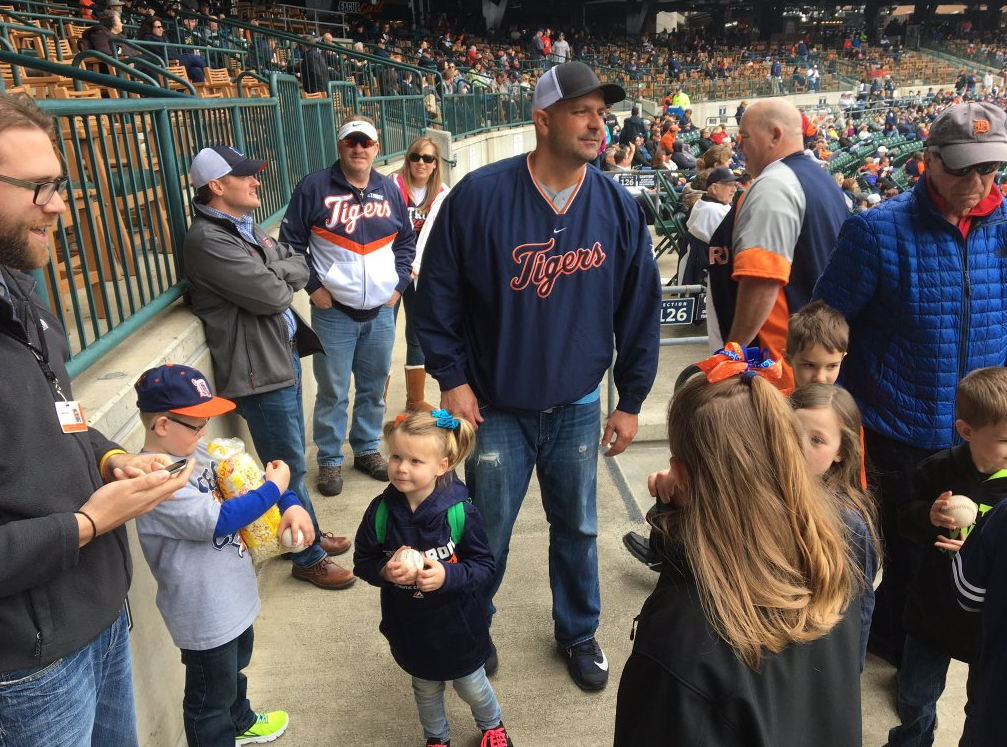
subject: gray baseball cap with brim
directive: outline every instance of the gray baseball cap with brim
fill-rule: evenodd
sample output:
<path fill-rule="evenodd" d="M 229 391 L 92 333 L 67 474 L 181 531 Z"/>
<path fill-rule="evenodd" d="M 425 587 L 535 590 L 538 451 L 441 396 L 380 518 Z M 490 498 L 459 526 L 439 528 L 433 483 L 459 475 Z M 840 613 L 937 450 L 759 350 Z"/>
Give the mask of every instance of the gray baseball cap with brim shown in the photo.
<path fill-rule="evenodd" d="M 944 110 L 932 123 L 926 145 L 937 153 L 944 164 L 950 168 L 957 169 L 985 162 L 1007 162 L 1007 117 L 1004 110 L 988 102 L 969 102 L 952 106 Z"/>
<path fill-rule="evenodd" d="M 592 69 L 582 62 L 572 61 L 552 67 L 540 78 L 535 87 L 532 110 L 536 111 L 544 109 L 558 102 L 581 97 L 595 91 L 601 91 L 606 105 L 610 106 L 626 99 L 626 91 L 619 85 L 610 83 L 602 84 Z"/>
<path fill-rule="evenodd" d="M 208 184 L 210 181 L 230 175 L 237 176 L 251 176 L 263 170 L 267 161 L 249 158 L 232 147 L 226 146 L 211 146 L 201 150 L 193 159 L 190 169 L 190 178 L 193 187 L 197 189 Z"/>

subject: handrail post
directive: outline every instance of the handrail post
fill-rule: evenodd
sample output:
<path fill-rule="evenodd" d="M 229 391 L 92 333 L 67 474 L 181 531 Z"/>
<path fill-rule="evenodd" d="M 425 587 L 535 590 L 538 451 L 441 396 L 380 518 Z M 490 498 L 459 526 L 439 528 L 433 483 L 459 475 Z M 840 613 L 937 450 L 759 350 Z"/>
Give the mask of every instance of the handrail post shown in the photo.
<path fill-rule="evenodd" d="M 167 107 L 161 107 L 154 114 L 156 137 L 156 144 L 166 200 L 164 208 L 168 213 L 168 222 L 172 242 L 176 250 L 174 254 L 182 270 L 181 248 L 182 240 L 187 228 L 185 219 L 180 208 L 184 204 L 181 183 L 181 175 L 179 171 L 173 141 L 171 120 Z"/>

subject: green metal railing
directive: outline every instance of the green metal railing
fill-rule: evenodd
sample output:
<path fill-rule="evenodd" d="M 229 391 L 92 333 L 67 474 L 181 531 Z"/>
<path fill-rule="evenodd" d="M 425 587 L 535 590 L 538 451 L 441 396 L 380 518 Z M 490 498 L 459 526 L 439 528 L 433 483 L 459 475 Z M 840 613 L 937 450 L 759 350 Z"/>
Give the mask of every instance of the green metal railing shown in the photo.
<path fill-rule="evenodd" d="M 67 206 L 52 234 L 52 250 L 48 264 L 38 273 L 40 294 L 47 299 L 66 329 L 71 358 L 68 369 L 75 377 L 180 296 L 184 290 L 181 249 L 191 214 L 192 188 L 188 174 L 190 161 L 201 148 L 214 144 L 230 144 L 269 163 L 260 177 L 258 223 L 270 223 L 284 213 L 292 185 L 310 171 L 334 161 L 335 106 L 333 98 L 302 100 L 296 78 L 275 74 L 270 78 L 271 98 L 203 99 L 153 86 L 142 73 L 134 81 L 0 50 L 0 60 L 34 72 L 64 74 L 78 86 L 87 81 L 147 98 L 40 100 L 39 105 L 54 117 L 57 130 L 56 144 L 70 180 L 64 198 Z M 107 56 L 99 55 L 100 61 L 121 65 Z"/>
<path fill-rule="evenodd" d="M 286 164 L 288 180 L 287 195 L 301 177 L 309 173 L 307 145 L 305 141 L 305 130 L 302 116 L 300 84 L 294 76 L 283 74 L 271 73 L 269 77 L 271 93 L 278 98 L 280 125 L 279 133 L 280 145 L 287 151 Z"/>
<path fill-rule="evenodd" d="M 206 145 L 226 143 L 268 160 L 271 167 L 261 177 L 262 206 L 257 212 L 258 220 L 266 220 L 284 210 L 287 196 L 280 181 L 286 170 L 285 150 L 281 142 L 277 99 L 197 99 L 186 97 L 169 99 L 47 100 L 39 104 L 56 118 L 60 134 L 56 144 L 66 164 L 70 182 L 66 197 L 67 207 L 54 234 L 54 250 L 44 274 L 51 304 L 66 328 L 73 357 L 69 369 L 74 376 L 82 371 L 181 294 L 182 271 L 180 253 L 189 218 L 193 191 L 188 176 L 190 159 Z"/>
<path fill-rule="evenodd" d="M 381 150 L 378 156 L 378 161 L 387 162 L 403 155 L 413 140 L 422 135 L 426 127 L 423 102 L 423 97 L 418 95 L 394 97 L 362 97 L 358 99 L 359 113 L 367 116 L 374 121 L 378 131 L 381 144 Z"/>
<path fill-rule="evenodd" d="M 485 131 L 511 126 L 529 124 L 531 120 L 532 91 L 521 89 L 515 85 L 510 93 L 495 94 L 481 93 L 443 96 L 441 103 L 444 129 L 450 131 L 454 137 L 462 137 Z"/>

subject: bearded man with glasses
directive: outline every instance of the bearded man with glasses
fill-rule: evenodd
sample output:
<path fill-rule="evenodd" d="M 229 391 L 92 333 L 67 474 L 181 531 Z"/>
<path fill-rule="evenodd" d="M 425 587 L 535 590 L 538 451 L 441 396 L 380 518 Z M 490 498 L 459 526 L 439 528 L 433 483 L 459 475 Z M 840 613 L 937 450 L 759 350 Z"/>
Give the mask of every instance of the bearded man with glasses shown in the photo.
<path fill-rule="evenodd" d="M 318 450 L 318 490 L 325 496 L 342 492 L 342 446 L 345 439 L 351 374 L 354 381 L 353 417 L 348 436 L 354 459 L 353 466 L 376 480 L 387 481 L 387 462 L 379 452 L 385 408 L 384 395 L 390 370 L 395 331 L 393 308 L 410 281 L 415 250 L 414 230 L 400 190 L 392 180 L 371 168 L 379 149 L 378 134 L 372 120 L 359 114 L 346 119 L 337 131 L 338 160 L 329 168 L 308 175 L 296 185 L 281 226 L 280 239 L 308 256 L 309 277 L 306 287 L 312 302 L 312 325 L 327 354 L 313 358 L 317 388 L 312 431 Z"/>
<path fill-rule="evenodd" d="M 185 485 L 192 470 L 191 464 L 172 477 L 163 468 L 174 460 L 163 454 L 130 455 L 86 424 L 86 412 L 73 397 L 65 363 L 69 353 L 63 325 L 42 299 L 30 273 L 49 264 L 50 234 L 66 207 L 62 193 L 67 182 L 52 144 L 53 120 L 28 97 L 0 96 L 0 370 L 0 421 L 3 425 L 0 471 L 0 738 L 2 744 L 138 747 L 126 602 L 132 571 L 125 522 L 155 507 Z"/>
<path fill-rule="evenodd" d="M 912 628 L 903 629 L 903 613 L 923 550 L 900 536 L 900 531 L 913 533 L 915 524 L 910 510 L 912 475 L 918 462 L 956 441 L 955 387 L 960 379 L 978 368 L 1004 365 L 1007 343 L 1003 298 L 1007 297 L 1007 209 L 994 177 L 1007 158 L 1007 130 L 1004 111 L 991 103 L 971 102 L 948 107 L 933 122 L 923 155 L 925 173 L 911 190 L 845 222 L 833 254 L 815 288 L 815 295 L 844 314 L 851 327 L 848 353 L 838 382 L 853 394 L 862 413 L 866 449 L 879 477 L 875 490 L 880 497 L 885 551 L 883 581 L 877 592 L 869 649 L 900 667 L 906 632 L 918 637 Z M 903 698 L 913 698 L 912 683 L 900 676 L 899 713 L 905 715 Z M 940 530 L 933 526 L 933 540 Z"/>

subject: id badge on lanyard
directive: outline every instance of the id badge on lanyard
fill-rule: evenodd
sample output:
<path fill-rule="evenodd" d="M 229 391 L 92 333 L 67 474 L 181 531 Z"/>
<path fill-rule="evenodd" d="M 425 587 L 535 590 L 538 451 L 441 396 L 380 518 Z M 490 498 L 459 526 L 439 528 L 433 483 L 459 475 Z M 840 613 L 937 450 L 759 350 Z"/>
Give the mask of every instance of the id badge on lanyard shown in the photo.
<path fill-rule="evenodd" d="M 67 399 L 63 391 L 58 378 L 49 365 L 47 358 L 47 346 L 45 342 L 43 325 L 40 319 L 33 314 L 35 325 L 43 350 L 39 350 L 28 338 L 27 346 L 36 359 L 56 399 L 54 405 L 57 419 L 64 434 L 78 433 L 87 431 L 88 427 L 82 406 L 79 401 Z"/>

